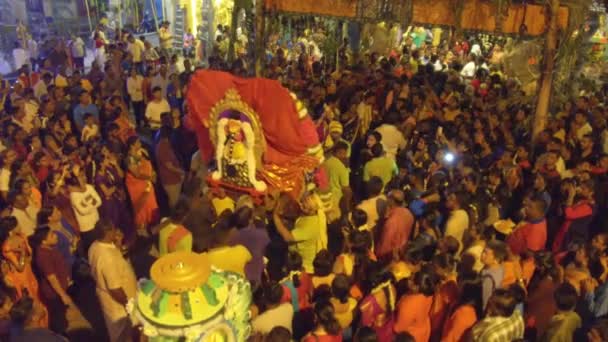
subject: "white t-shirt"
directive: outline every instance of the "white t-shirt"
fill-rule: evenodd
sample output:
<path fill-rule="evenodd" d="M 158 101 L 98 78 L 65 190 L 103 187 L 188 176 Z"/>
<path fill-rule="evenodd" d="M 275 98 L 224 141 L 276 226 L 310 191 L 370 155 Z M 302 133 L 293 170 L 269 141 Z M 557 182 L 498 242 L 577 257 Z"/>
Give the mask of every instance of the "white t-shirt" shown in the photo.
<path fill-rule="evenodd" d="M 399 149 L 403 149 L 406 145 L 406 141 L 401 131 L 393 125 L 388 124 L 384 124 L 379 127 L 375 130 L 382 136 L 381 142 L 388 157 L 395 159 Z"/>
<path fill-rule="evenodd" d="M 479 44 L 473 44 L 471 48 L 470 54 L 477 56 L 481 56 L 482 53 L 481 48 Z"/>
<path fill-rule="evenodd" d="M 153 101 L 149 102 L 146 108 L 145 117 L 149 120 L 151 128 L 156 129 L 160 128 L 161 124 L 161 114 L 171 111 L 169 103 L 164 99 L 159 102 Z"/>
<path fill-rule="evenodd" d="M 477 69 L 475 64 L 472 60 L 465 65 L 461 71 L 460 75 L 466 78 L 473 78 L 475 75 L 476 69 Z"/>
<path fill-rule="evenodd" d="M 77 58 L 81 58 L 85 56 L 85 44 L 83 40 L 79 37 L 78 37 L 72 42 L 71 47 L 71 49 L 72 57 Z"/>
<path fill-rule="evenodd" d="M 379 199 L 386 201 L 386 197 L 384 195 L 380 195 L 372 198 L 367 199 L 361 202 L 356 208 L 363 210 L 367 215 L 367 225 L 370 229 L 374 228 L 379 218 L 378 215 L 378 209 L 377 205 Z"/>
<path fill-rule="evenodd" d="M 102 203 L 100 196 L 92 185 L 86 184 L 84 192 L 70 192 L 70 200 L 81 232 L 87 232 L 93 230 L 99 218 L 98 208 Z"/>
<path fill-rule="evenodd" d="M 20 68 L 24 65 L 30 63 L 29 59 L 28 52 L 22 48 L 18 48 L 13 50 L 13 57 L 15 65 L 15 69 L 19 69 Z"/>
<path fill-rule="evenodd" d="M 266 334 L 276 327 L 283 327 L 292 332 L 293 308 L 290 303 L 283 303 L 275 308 L 265 311 L 252 320 L 252 328 L 253 332 L 258 333 Z"/>
<path fill-rule="evenodd" d="M 132 266 L 123 256 L 121 252 L 115 245 L 99 241 L 95 241 L 91 246 L 88 253 L 88 258 L 91 269 L 91 274 L 96 283 L 96 291 L 109 332 L 111 336 L 116 336 L 119 332 L 113 330 L 112 325 L 107 322 L 115 322 L 127 317 L 127 312 L 124 306 L 114 300 L 110 294 L 109 290 L 121 288 L 129 299 L 135 296 L 137 285 L 137 281 Z"/>
<path fill-rule="evenodd" d="M 13 208 L 11 215 L 16 218 L 23 234 L 28 237 L 33 234 L 37 226 L 37 217 L 39 209 L 31 204 L 24 209 Z"/>

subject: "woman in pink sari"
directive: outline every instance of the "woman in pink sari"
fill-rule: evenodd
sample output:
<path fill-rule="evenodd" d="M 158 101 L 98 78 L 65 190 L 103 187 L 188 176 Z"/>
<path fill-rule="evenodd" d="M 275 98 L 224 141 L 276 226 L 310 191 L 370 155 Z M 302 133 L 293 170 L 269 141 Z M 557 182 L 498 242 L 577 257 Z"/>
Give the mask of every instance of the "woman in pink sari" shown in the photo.
<path fill-rule="evenodd" d="M 155 178 L 155 174 L 147 153 L 142 147 L 141 143 L 136 136 L 131 136 L 127 142 L 127 165 L 128 171 L 126 177 L 126 184 L 134 211 L 135 223 L 138 234 L 147 235 L 147 228 L 159 219 L 159 211 L 153 184 Z"/>
<path fill-rule="evenodd" d="M 360 305 L 361 317 L 361 325 L 372 328 L 376 333 L 379 342 L 392 342 L 394 335 L 393 331 L 394 319 L 394 314 L 396 303 L 396 291 L 388 274 L 376 269 L 376 266 L 372 266 L 368 273 L 368 294 L 363 300 Z"/>

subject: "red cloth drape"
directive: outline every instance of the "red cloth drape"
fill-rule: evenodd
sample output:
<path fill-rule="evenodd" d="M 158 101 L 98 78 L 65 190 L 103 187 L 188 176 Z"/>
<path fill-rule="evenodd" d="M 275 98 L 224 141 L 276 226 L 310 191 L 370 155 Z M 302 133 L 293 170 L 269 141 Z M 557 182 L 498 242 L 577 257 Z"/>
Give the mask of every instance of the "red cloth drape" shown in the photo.
<path fill-rule="evenodd" d="M 189 111 L 186 121 L 187 125 L 197 133 L 199 147 L 204 160 L 209 161 L 214 155 L 214 149 L 210 139 L 208 127 L 210 111 L 214 105 L 223 99 L 227 91 L 232 88 L 236 89 L 242 98 L 258 115 L 267 146 L 262 160 L 265 165 L 285 165 L 294 158 L 307 154 L 308 149 L 318 145 L 319 141 L 314 124 L 309 116 L 299 119 L 296 105 L 288 90 L 277 81 L 261 78 L 243 79 L 224 72 L 205 70 L 200 70 L 193 76 L 189 86 L 187 98 Z"/>

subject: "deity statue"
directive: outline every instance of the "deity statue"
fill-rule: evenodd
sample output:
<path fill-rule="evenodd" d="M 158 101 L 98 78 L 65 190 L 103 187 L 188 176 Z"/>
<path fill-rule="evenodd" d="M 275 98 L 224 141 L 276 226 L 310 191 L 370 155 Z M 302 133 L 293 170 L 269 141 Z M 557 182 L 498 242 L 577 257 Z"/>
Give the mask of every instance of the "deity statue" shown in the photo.
<path fill-rule="evenodd" d="M 254 148 L 256 139 L 253 130 L 250 119 L 244 114 L 230 110 L 221 114 L 217 124 L 217 135 L 216 152 L 217 170 L 212 175 L 214 181 L 224 180 L 243 188 L 252 187 L 259 192 L 264 192 L 267 187 L 265 182 L 256 179 L 256 160 Z"/>
<path fill-rule="evenodd" d="M 242 189 L 253 188 L 256 192 L 263 193 L 268 189 L 266 183 L 256 178 L 256 172 L 261 161 L 264 145 L 264 138 L 260 130 L 257 114 L 245 103 L 241 101 L 237 92 L 233 89 L 228 91 L 225 98 L 214 106 L 211 113 L 212 119 L 215 124 L 211 129 L 211 133 L 215 147 L 215 157 L 218 169 L 212 173 L 212 180 Z"/>
<path fill-rule="evenodd" d="M 277 81 L 263 78 L 244 79 L 224 72 L 206 70 L 197 72 L 191 80 L 188 95 L 188 112 L 185 123 L 196 132 L 200 151 L 204 160 L 215 162 L 215 170 L 207 179 L 210 189 L 215 192 L 222 188 L 227 195 L 235 199 L 244 193 L 250 196 L 260 205 L 267 195 L 273 193 L 286 193 L 298 202 L 306 188 L 308 175 L 316 170 L 322 162 L 324 156 L 315 125 L 303 103 Z"/>

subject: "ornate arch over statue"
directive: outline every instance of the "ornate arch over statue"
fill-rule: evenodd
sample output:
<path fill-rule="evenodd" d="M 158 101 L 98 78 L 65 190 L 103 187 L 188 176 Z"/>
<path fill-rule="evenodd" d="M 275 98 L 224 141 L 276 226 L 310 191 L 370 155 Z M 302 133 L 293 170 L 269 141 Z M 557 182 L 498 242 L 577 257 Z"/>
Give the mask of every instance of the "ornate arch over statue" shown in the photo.
<path fill-rule="evenodd" d="M 261 129 L 258 115 L 246 102 L 242 101 L 236 89 L 229 89 L 225 98 L 215 105 L 211 111 L 209 132 L 211 140 L 215 147 L 215 157 L 218 169 L 212 174 L 213 181 L 222 181 L 243 188 L 253 187 L 257 192 L 265 192 L 267 188 L 266 183 L 257 179 L 256 172 L 258 167 L 262 165 L 262 157 L 266 147 L 266 143 Z"/>
<path fill-rule="evenodd" d="M 201 154 L 206 161 L 216 161 L 216 170 L 208 180 L 212 188 L 219 186 L 242 193 L 248 193 L 258 199 L 267 191 L 287 192 L 298 200 L 304 188 L 307 177 L 319 166 L 323 159 L 323 153 L 315 127 L 304 105 L 277 81 L 261 78 L 243 79 L 224 72 L 201 70 L 192 77 L 187 97 L 188 104 L 187 125 L 196 131 Z"/>

